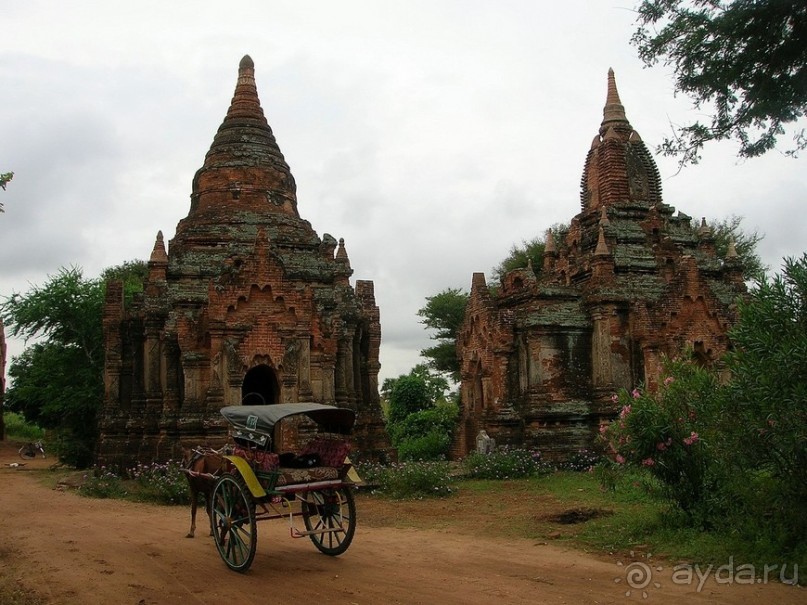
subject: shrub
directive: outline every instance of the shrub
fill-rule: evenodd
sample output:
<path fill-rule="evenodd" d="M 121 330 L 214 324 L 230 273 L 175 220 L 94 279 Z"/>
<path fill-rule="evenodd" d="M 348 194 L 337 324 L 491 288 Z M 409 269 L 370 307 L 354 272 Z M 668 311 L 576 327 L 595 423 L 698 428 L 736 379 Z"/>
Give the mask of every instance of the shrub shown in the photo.
<path fill-rule="evenodd" d="M 170 505 L 181 504 L 188 504 L 190 500 L 187 480 L 181 469 L 181 465 L 178 461 L 170 460 L 164 464 L 156 463 L 149 465 L 138 464 L 135 468 L 131 469 L 130 474 L 132 478 L 138 484 L 138 499 Z"/>
<path fill-rule="evenodd" d="M 499 480 L 526 477 L 537 474 L 545 466 L 540 463 L 540 452 L 523 449 L 514 449 L 503 447 L 489 454 L 471 453 L 463 460 L 463 468 L 468 477 L 478 479 L 495 479 Z"/>
<path fill-rule="evenodd" d="M 91 474 L 85 475 L 85 482 L 78 488 L 78 492 L 82 495 L 90 497 L 101 498 L 119 498 L 125 496 L 126 492 L 122 478 L 104 467 L 101 467 Z"/>
<path fill-rule="evenodd" d="M 2 415 L 7 437 L 28 441 L 35 441 L 44 438 L 44 430 L 35 424 L 26 422 L 22 415 L 14 412 L 6 412 Z"/>
<path fill-rule="evenodd" d="M 582 472 L 588 472 L 593 470 L 603 459 L 602 455 L 593 451 L 584 449 L 576 452 L 563 461 L 553 465 L 555 470 L 561 471 Z"/>
<path fill-rule="evenodd" d="M 710 449 L 719 424 L 720 394 L 716 374 L 691 362 L 671 361 L 665 367 L 667 377 L 657 393 L 651 394 L 637 388 L 630 392 L 623 390 L 614 400 L 622 405 L 618 418 L 608 425 L 602 425 L 600 432 L 613 458 L 611 464 L 644 467 L 658 480 L 662 496 L 673 502 L 690 516 L 705 521 L 713 512 L 711 499 L 718 494 L 715 490 L 717 477 L 713 453 Z"/>
<path fill-rule="evenodd" d="M 409 374 L 402 376 L 397 380 L 391 390 L 388 411 L 388 418 L 390 423 L 396 423 L 402 421 L 409 415 L 432 406 L 433 402 L 428 384 L 423 377 Z"/>
<path fill-rule="evenodd" d="M 420 499 L 428 497 L 442 497 L 450 495 L 453 491 L 451 485 L 453 481 L 450 474 L 450 468 L 448 462 L 422 462 L 407 462 L 388 465 L 363 465 L 357 470 L 365 482 L 383 494 L 396 499 Z"/>
<path fill-rule="evenodd" d="M 777 517 L 777 523 L 787 528 L 792 543 L 807 542 L 807 517 L 804 513 L 804 504 L 807 499 L 807 414 L 804 409 L 807 398 L 807 253 L 799 259 L 785 259 L 783 273 L 768 281 L 761 281 L 739 305 L 740 320 L 730 334 L 735 347 L 726 359 L 732 375 L 726 400 L 729 443 L 735 475 L 751 475 L 770 478 L 765 487 L 767 515 Z M 746 485 L 755 479 L 745 479 Z"/>
<path fill-rule="evenodd" d="M 398 444 L 397 448 L 400 461 L 437 461 L 445 458 L 449 451 L 451 440 L 449 435 L 436 429 L 433 429 L 424 435 L 406 439 Z"/>
<path fill-rule="evenodd" d="M 390 430 L 392 442 L 398 449 L 399 459 L 403 461 L 412 460 L 430 460 L 434 461 L 443 459 L 447 456 L 451 441 L 451 437 L 459 412 L 458 406 L 454 403 L 442 402 L 434 407 L 418 411 L 408 415 L 400 421 L 390 423 Z"/>

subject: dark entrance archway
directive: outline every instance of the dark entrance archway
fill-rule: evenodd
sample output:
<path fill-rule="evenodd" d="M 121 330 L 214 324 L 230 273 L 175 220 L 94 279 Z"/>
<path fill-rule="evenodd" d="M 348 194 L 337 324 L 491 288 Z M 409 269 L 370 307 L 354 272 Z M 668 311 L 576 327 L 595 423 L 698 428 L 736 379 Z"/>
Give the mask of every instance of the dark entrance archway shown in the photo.
<path fill-rule="evenodd" d="M 245 376 L 242 385 L 242 404 L 247 405 L 274 404 L 279 402 L 280 389 L 275 370 L 267 365 L 259 365 L 250 369 Z"/>

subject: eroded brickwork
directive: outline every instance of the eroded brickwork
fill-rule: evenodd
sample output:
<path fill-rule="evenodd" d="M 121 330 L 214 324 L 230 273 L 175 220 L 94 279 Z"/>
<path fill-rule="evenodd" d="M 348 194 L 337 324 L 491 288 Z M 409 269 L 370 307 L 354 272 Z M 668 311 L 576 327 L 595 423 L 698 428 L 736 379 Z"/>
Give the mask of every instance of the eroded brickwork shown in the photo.
<path fill-rule="evenodd" d="M 621 387 L 630 388 L 642 383 L 654 389 L 660 377 L 662 358 L 689 350 L 704 363 L 713 363 L 728 349 L 727 331 L 736 318 L 735 299 L 745 291 L 741 266 L 733 249 L 725 258 L 717 258 L 711 230 L 704 224 L 693 226 L 690 218 L 662 201 L 659 173 L 652 156 L 627 119 L 617 91 L 613 72 L 609 72 L 604 119 L 587 155 L 581 182 L 581 210 L 573 219 L 563 242 L 548 234 L 544 265 L 538 273 L 529 267 L 506 274 L 494 297 L 481 273 L 474 274 L 468 307 L 458 339 L 458 354 L 461 361 L 462 418 L 452 452 L 457 457 L 472 451 L 476 434 L 483 429 L 500 444 L 534 446 L 551 457 L 560 457 L 592 445 L 599 424 L 616 413 L 610 397 Z"/>
<path fill-rule="evenodd" d="M 241 61 L 233 101 L 193 182 L 190 209 L 167 248 L 159 232 L 150 257 L 146 290 L 127 307 L 121 283 L 108 283 L 103 322 L 106 346 L 105 394 L 98 463 L 117 466 L 179 456 L 181 445 L 220 444 L 227 430 L 218 410 L 225 405 L 310 401 L 350 407 L 359 412 L 354 448 L 368 457 L 384 457 L 389 445 L 382 418 L 378 392 L 380 317 L 371 281 L 357 281 L 355 290 L 350 283 L 352 272 L 345 245 L 327 233 L 321 238 L 298 213 L 295 181 L 264 116 L 257 93 L 252 60 L 247 56 Z M 293 433 L 282 436 L 290 448 L 296 438 Z"/>

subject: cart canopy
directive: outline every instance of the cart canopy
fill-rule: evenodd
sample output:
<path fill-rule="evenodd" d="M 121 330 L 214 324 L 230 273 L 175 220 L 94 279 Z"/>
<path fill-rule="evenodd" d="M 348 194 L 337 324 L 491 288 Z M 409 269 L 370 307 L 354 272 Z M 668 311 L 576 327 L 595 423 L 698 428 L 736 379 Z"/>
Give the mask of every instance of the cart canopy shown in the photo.
<path fill-rule="evenodd" d="M 315 403 L 286 403 L 288 404 L 233 406 L 224 407 L 220 411 L 223 416 L 236 430 L 236 435 L 245 438 L 262 443 L 267 440 L 260 437 L 272 438 L 274 425 L 284 418 L 295 415 L 304 415 L 318 424 L 323 431 L 348 435 L 352 430 L 355 423 L 355 412 L 350 409 Z"/>

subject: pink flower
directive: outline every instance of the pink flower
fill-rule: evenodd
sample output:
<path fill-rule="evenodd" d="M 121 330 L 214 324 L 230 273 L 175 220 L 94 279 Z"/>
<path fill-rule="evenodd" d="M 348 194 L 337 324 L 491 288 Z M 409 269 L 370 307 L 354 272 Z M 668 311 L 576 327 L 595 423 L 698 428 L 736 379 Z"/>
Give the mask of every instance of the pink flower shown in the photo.
<path fill-rule="evenodd" d="M 615 459 L 618 464 L 623 464 L 625 463 L 625 459 L 621 454 L 617 454 Z"/>
<path fill-rule="evenodd" d="M 633 398 L 633 399 L 637 399 L 641 397 L 641 395 L 638 389 L 635 388 L 632 392 L 631 394 Z"/>
<path fill-rule="evenodd" d="M 620 418 L 624 418 L 631 413 L 631 405 L 625 405 L 620 412 Z"/>
<path fill-rule="evenodd" d="M 601 424 L 599 428 L 599 432 L 600 434 L 604 434 L 607 430 L 608 429 L 608 425 L 606 424 Z"/>
<path fill-rule="evenodd" d="M 643 460 L 642 460 L 641 464 L 648 467 L 652 466 L 656 463 L 655 462 L 652 458 L 649 457 Z"/>
<path fill-rule="evenodd" d="M 615 404 L 619 402 L 619 398 L 617 394 L 613 394 L 611 397 L 611 401 Z"/>
<path fill-rule="evenodd" d="M 669 386 L 673 381 L 674 383 L 674 378 L 671 376 L 667 376 L 669 377 L 665 378 L 664 383 L 665 386 Z"/>
<path fill-rule="evenodd" d="M 699 436 L 697 432 L 692 431 L 689 437 L 683 439 L 684 444 L 689 446 L 695 443 L 699 440 Z"/>
<path fill-rule="evenodd" d="M 656 446 L 656 448 L 658 451 L 662 451 L 666 450 L 667 446 L 664 442 L 658 442 Z"/>

